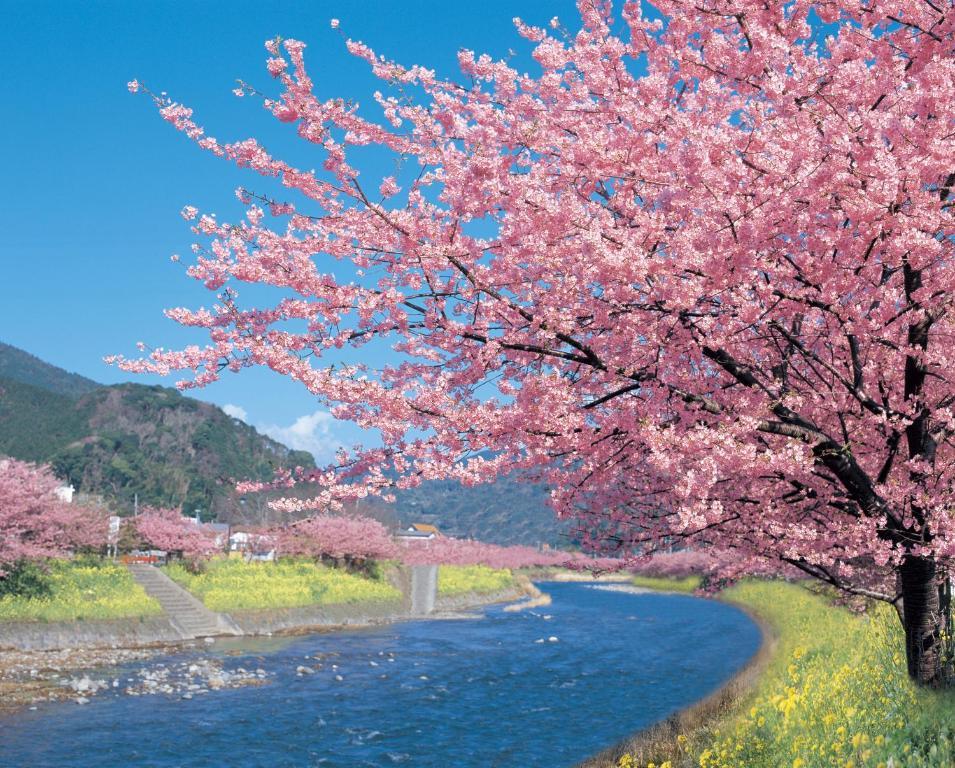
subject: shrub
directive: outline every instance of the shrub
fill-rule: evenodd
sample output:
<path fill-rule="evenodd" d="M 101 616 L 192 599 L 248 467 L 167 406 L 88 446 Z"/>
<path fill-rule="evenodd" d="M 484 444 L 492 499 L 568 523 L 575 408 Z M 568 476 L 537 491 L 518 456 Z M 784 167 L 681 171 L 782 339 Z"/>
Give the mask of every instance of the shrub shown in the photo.
<path fill-rule="evenodd" d="M 50 595 L 51 589 L 49 576 L 36 562 L 27 560 L 20 560 L 10 566 L 0 579 L 0 597 L 8 596 L 29 599 L 43 598 Z"/>

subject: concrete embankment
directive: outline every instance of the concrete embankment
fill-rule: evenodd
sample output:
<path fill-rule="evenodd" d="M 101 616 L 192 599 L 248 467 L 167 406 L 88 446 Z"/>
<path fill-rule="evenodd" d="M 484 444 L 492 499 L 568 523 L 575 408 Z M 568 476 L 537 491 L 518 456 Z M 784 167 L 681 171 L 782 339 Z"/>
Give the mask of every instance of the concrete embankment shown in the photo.
<path fill-rule="evenodd" d="M 409 618 L 411 614 L 401 601 L 389 602 L 335 605 L 319 605 L 263 610 L 238 611 L 228 614 L 232 621 L 245 635 L 257 635 L 304 631 L 314 628 L 357 626 L 385 623 Z"/>
<path fill-rule="evenodd" d="M 425 618 L 440 619 L 448 615 L 496 603 L 518 600 L 527 595 L 525 587 L 518 585 L 512 588 L 489 594 L 469 593 L 452 597 L 438 595 L 434 598 L 432 611 L 427 614 L 419 613 L 411 607 L 408 600 L 348 605 L 309 606 L 294 608 L 236 612 L 229 614 L 230 619 L 247 635 L 290 633 L 304 633 L 309 631 L 343 627 L 365 626 Z"/>
<path fill-rule="evenodd" d="M 10 649 L 22 651 L 44 651 L 62 649 L 124 647 L 137 647 L 160 643 L 174 643 L 182 640 L 181 635 L 166 616 L 153 616 L 143 618 L 64 622 L 0 622 L 0 650 Z"/>
<path fill-rule="evenodd" d="M 0 650 L 43 651 L 62 649 L 131 648 L 162 644 L 175 644 L 201 636 L 223 634 L 263 635 L 283 633 L 297 633 L 338 627 L 372 625 L 419 618 L 440 618 L 442 614 L 461 611 L 494 603 L 518 600 L 526 596 L 529 583 L 519 583 L 512 588 L 491 594 L 472 593 L 451 597 L 438 595 L 435 582 L 429 582 L 434 592 L 427 600 L 416 594 L 413 574 L 409 573 L 398 579 L 403 598 L 389 602 L 310 606 L 216 614 L 217 624 L 210 623 L 205 631 L 197 633 L 191 625 L 184 632 L 182 618 L 169 612 L 182 609 L 165 600 L 166 614 L 152 617 L 110 620 L 64 622 L 0 622 Z M 422 612 L 422 603 L 429 610 Z"/>

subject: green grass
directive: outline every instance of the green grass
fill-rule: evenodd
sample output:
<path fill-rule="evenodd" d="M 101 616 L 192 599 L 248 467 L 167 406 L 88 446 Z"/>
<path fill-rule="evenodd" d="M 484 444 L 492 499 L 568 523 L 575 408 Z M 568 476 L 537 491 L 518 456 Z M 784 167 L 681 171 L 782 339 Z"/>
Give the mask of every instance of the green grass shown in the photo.
<path fill-rule="evenodd" d="M 483 565 L 460 566 L 443 565 L 439 567 L 438 588 L 439 594 L 443 596 L 453 596 L 470 593 L 486 594 L 500 591 L 511 587 L 514 583 L 513 573 L 508 569 L 494 569 Z"/>
<path fill-rule="evenodd" d="M 656 768 L 815 768 L 825 766 L 844 768 L 880 767 L 949 768 L 955 764 L 955 692 L 938 692 L 915 687 L 907 677 L 901 626 L 890 607 L 877 604 L 866 617 L 853 614 L 798 585 L 779 582 L 744 581 L 723 593 L 723 598 L 756 614 L 773 629 L 777 645 L 755 688 L 732 708 L 678 739 L 678 744 L 662 751 Z M 648 763 L 621 758 L 618 766 L 644 766 Z"/>
<path fill-rule="evenodd" d="M 44 622 L 128 618 L 142 617 L 161 613 L 161 606 L 135 582 L 125 567 L 105 561 L 99 564 L 86 562 L 52 561 L 49 566 L 48 580 L 51 590 L 50 596 L 35 598 L 8 595 L 0 598 L 0 621 L 40 621 Z"/>
<path fill-rule="evenodd" d="M 632 583 L 637 586 L 660 591 L 691 593 L 695 592 L 701 585 L 701 577 L 692 575 L 678 579 L 673 579 L 660 577 L 640 576 L 635 576 Z"/>
<path fill-rule="evenodd" d="M 302 560 L 281 560 L 277 562 L 252 562 L 221 559 L 209 562 L 204 573 L 194 574 L 177 564 L 166 566 L 165 571 L 169 576 L 198 597 L 212 610 L 225 611 L 297 607 L 312 605 L 350 604 L 401 599 L 400 592 L 384 580 L 365 577 Z"/>

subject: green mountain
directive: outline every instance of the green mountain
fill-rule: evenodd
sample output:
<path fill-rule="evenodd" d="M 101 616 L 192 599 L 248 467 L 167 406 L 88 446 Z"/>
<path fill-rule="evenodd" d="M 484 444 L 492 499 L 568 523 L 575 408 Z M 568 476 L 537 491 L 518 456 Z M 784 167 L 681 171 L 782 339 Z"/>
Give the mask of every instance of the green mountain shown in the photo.
<path fill-rule="evenodd" d="M 210 404 L 185 397 L 172 388 L 131 384 L 104 386 L 56 368 L 5 344 L 0 350 L 0 368 L 10 375 L 0 375 L 0 453 L 29 461 L 51 463 L 58 475 L 72 483 L 78 491 L 105 496 L 120 512 L 132 509 L 134 497 L 142 504 L 181 507 L 190 512 L 201 510 L 204 517 L 212 518 L 236 501 L 231 479 L 268 479 L 277 467 L 314 466 L 310 453 L 293 451 Z M 22 381 L 32 375 L 30 384 Z"/>
<path fill-rule="evenodd" d="M 86 428 L 88 415 L 69 397 L 0 376 L 0 454 L 36 462 L 44 462 L 60 448 L 81 438 Z"/>
<path fill-rule="evenodd" d="M 77 374 L 68 372 L 49 364 L 30 354 L 15 347 L 0 342 L 0 377 L 41 388 L 50 392 L 72 398 L 78 398 L 98 388 L 100 384 Z"/>
<path fill-rule="evenodd" d="M 315 465 L 310 453 L 292 450 L 228 415 L 216 406 L 184 396 L 175 389 L 134 384 L 103 385 L 52 366 L 19 349 L 0 343 L 0 453 L 28 461 L 51 463 L 59 476 L 71 482 L 78 491 L 104 496 L 121 513 L 131 512 L 135 496 L 141 504 L 180 507 L 191 513 L 202 509 L 202 516 L 255 524 L 271 518 L 262 497 L 239 498 L 232 490 L 231 479 L 268 479 L 276 468 Z M 393 524 L 432 523 L 449 535 L 501 544 L 567 544 L 566 527 L 559 524 L 546 505 L 546 491 L 541 486 L 506 477 L 489 484 L 465 488 L 453 481 L 428 481 L 416 488 L 398 492 L 393 506 L 371 500 L 361 509 Z"/>
<path fill-rule="evenodd" d="M 502 545 L 519 544 L 533 546 L 544 543 L 560 547 L 573 543 L 568 535 L 569 526 L 556 519 L 554 513 L 547 505 L 547 490 L 539 484 L 524 482 L 513 476 L 507 476 L 490 483 L 473 486 L 463 486 L 453 480 L 428 480 L 416 488 L 399 491 L 395 494 L 395 511 L 402 524 L 421 522 L 434 524 L 444 533 L 461 538 L 471 538 Z"/>

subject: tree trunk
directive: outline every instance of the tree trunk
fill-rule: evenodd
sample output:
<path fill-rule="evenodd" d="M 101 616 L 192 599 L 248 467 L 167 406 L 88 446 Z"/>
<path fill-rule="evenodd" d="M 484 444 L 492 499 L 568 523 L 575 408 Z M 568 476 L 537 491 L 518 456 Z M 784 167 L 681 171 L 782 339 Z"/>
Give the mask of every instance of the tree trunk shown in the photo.
<path fill-rule="evenodd" d="M 943 570 L 938 568 L 934 559 L 906 555 L 900 568 L 908 674 L 920 684 L 938 686 L 946 682 L 947 675 L 943 635 L 950 626 L 951 618 L 951 602 L 948 598 L 948 583 Z"/>

